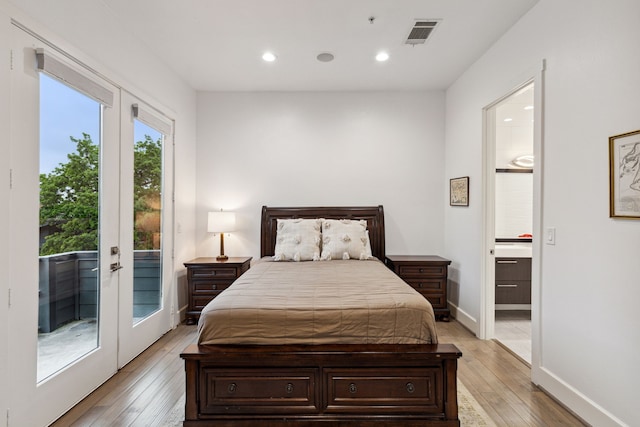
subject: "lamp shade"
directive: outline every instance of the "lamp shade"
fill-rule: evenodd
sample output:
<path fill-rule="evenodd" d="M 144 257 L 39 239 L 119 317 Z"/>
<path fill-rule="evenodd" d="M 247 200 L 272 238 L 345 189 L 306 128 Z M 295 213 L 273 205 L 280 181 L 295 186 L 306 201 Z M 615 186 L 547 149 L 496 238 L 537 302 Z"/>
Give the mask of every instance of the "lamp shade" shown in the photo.
<path fill-rule="evenodd" d="M 236 219 L 234 212 L 219 211 L 217 212 L 208 212 L 208 232 L 221 233 L 235 231 Z"/>

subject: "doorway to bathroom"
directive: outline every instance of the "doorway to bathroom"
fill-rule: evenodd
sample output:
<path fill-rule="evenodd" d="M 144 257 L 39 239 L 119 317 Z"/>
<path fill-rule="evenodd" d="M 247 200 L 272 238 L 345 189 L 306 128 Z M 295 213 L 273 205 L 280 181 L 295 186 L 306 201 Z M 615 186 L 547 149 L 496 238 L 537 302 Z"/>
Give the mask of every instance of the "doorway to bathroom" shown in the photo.
<path fill-rule="evenodd" d="M 487 175 L 492 178 L 493 202 L 494 258 L 492 288 L 494 330 L 493 337 L 526 363 L 531 364 L 531 306 L 533 219 L 534 157 L 534 82 L 529 82 L 490 107 L 487 114 L 489 133 L 493 138 L 492 173 Z"/>

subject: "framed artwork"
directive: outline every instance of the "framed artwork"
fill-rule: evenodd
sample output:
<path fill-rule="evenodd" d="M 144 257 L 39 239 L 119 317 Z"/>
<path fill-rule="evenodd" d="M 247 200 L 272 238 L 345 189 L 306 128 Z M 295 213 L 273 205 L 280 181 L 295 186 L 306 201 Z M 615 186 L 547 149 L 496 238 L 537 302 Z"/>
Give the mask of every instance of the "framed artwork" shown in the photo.
<path fill-rule="evenodd" d="M 609 140 L 610 180 L 610 217 L 640 219 L 640 130 L 619 135 L 611 136 Z"/>
<path fill-rule="evenodd" d="M 468 176 L 462 177 L 450 179 L 450 206 L 469 206 L 469 178 Z"/>

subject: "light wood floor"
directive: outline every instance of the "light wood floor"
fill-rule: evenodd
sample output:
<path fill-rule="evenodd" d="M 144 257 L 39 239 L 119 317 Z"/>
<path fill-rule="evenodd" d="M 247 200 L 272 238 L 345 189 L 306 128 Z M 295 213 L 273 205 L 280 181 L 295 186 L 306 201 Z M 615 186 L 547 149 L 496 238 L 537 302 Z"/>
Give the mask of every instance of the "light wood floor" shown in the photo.
<path fill-rule="evenodd" d="M 183 417 L 184 397 L 184 366 L 179 354 L 188 344 L 195 341 L 197 327 L 182 325 L 167 334 L 147 350 L 122 369 L 118 373 L 53 424 L 54 427 L 70 426 L 176 426 Z M 582 426 L 584 425 L 530 382 L 530 369 L 496 342 L 479 340 L 458 323 L 453 321 L 448 323 L 438 322 L 439 342 L 455 344 L 464 354 L 458 365 L 458 377 L 498 426 L 518 427 L 531 426 Z"/>

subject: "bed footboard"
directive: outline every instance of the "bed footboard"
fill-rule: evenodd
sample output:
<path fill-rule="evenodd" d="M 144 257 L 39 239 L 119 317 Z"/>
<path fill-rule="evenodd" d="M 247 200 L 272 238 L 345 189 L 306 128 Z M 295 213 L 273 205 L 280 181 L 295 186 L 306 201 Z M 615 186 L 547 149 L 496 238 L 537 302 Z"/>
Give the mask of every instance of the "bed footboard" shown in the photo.
<path fill-rule="evenodd" d="M 462 353 L 452 344 L 416 345 L 314 345 L 246 346 L 233 345 L 199 346 L 194 344 L 186 348 L 180 356 L 185 360 L 186 382 L 185 427 L 213 425 L 218 426 L 276 426 L 296 424 L 312 425 L 333 422 L 352 426 L 381 425 L 426 426 L 459 426 L 456 383 L 457 361 Z"/>

